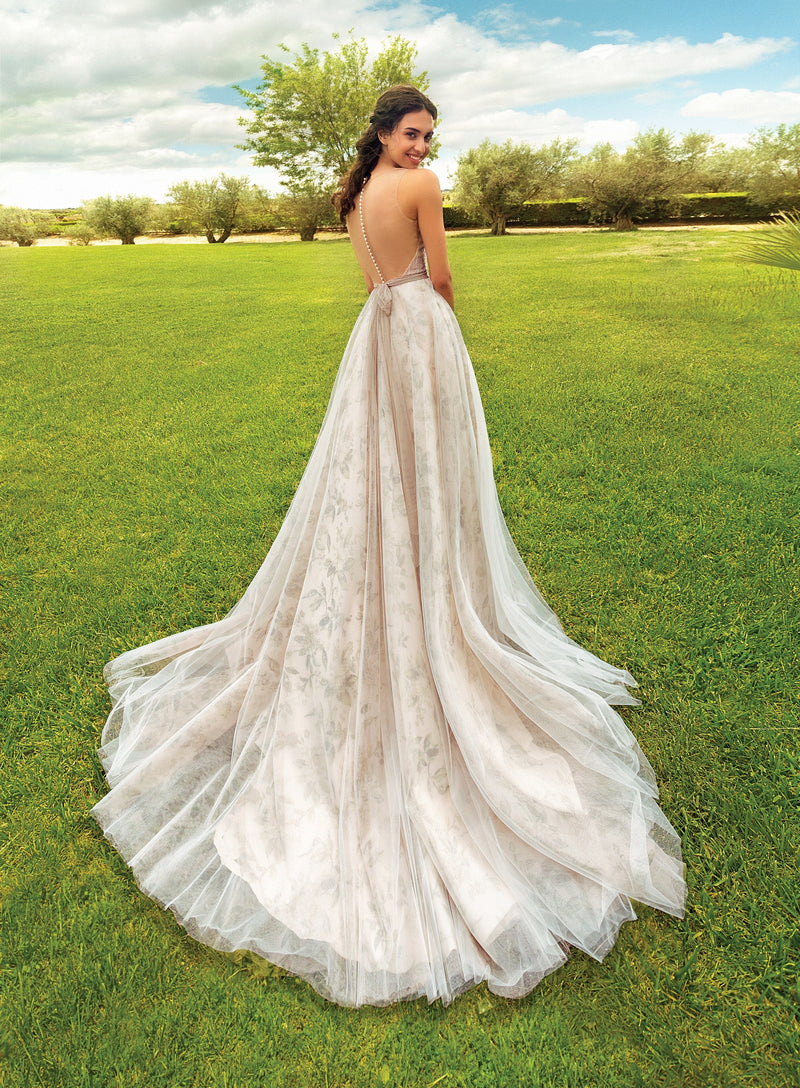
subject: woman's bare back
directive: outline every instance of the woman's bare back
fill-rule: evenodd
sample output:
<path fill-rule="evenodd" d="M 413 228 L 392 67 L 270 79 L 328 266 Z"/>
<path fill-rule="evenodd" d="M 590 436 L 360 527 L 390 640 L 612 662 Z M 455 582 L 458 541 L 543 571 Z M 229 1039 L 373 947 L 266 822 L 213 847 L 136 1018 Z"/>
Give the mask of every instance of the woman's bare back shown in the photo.
<path fill-rule="evenodd" d="M 355 206 L 347 216 L 347 229 L 361 268 L 369 282 L 378 283 L 398 278 L 411 270 L 416 258 L 421 255 L 421 240 L 417 221 L 404 213 L 398 199 L 398 192 L 409 171 L 401 169 L 375 171 L 357 197 Z"/>

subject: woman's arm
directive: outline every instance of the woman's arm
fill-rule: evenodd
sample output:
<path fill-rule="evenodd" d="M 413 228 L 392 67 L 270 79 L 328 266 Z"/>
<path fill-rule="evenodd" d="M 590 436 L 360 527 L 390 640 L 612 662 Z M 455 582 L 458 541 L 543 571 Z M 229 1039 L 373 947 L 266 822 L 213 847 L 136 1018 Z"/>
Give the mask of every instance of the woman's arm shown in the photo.
<path fill-rule="evenodd" d="M 436 175 L 425 168 L 408 172 L 398 192 L 398 199 L 402 212 L 412 218 L 416 218 L 427 257 L 430 276 L 434 289 L 454 308 L 453 282 L 447 254 L 446 239 L 443 218 L 441 190 Z"/>

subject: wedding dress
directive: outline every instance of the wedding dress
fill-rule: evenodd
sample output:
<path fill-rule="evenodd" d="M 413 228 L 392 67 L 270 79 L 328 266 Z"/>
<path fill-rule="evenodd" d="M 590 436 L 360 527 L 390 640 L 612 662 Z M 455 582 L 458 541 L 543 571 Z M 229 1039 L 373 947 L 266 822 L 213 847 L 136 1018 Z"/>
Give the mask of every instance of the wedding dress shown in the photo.
<path fill-rule="evenodd" d="M 660 809 L 651 767 L 612 704 L 632 704 L 630 674 L 603 662 L 568 638 L 526 571 L 499 510 L 480 396 L 455 316 L 429 282 L 421 244 L 405 271 L 372 290 L 347 345 L 315 448 L 278 536 L 246 593 L 224 619 L 125 653 L 105 667 L 113 706 L 99 749 L 111 789 L 92 811 L 146 893 L 172 911 L 192 936 L 220 950 L 250 950 L 304 978 L 321 994 L 344 1005 L 381 1004 L 421 996 L 445 1002 L 484 979 L 495 994 L 519 997 L 566 960 L 571 945 L 601 959 L 632 912 L 631 898 L 681 917 L 684 891 L 679 839 Z M 350 231 L 361 259 L 369 235 Z"/>

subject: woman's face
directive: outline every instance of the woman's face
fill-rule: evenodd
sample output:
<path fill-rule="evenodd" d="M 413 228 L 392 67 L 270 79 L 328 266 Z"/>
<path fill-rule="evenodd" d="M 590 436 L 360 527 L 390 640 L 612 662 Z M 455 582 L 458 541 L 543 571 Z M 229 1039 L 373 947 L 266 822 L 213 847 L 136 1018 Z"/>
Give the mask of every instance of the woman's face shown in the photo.
<path fill-rule="evenodd" d="M 431 114 L 425 109 L 406 113 L 391 133 L 385 130 L 379 133 L 379 138 L 383 146 L 382 158 L 390 161 L 393 166 L 406 169 L 416 169 L 427 155 L 430 149 L 434 122 Z"/>

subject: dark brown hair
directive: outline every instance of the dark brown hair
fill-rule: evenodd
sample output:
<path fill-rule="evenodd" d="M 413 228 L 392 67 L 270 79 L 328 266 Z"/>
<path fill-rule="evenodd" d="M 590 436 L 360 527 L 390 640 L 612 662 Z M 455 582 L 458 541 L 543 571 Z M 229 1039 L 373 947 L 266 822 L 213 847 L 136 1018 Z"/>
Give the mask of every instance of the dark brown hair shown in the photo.
<path fill-rule="evenodd" d="M 396 85 L 384 92 L 378 99 L 370 119 L 369 126 L 356 142 L 356 160 L 350 170 L 341 180 L 339 190 L 334 194 L 332 201 L 343 222 L 355 204 L 356 197 L 371 174 L 382 153 L 382 146 L 378 134 L 385 131 L 392 132 L 400 123 L 406 114 L 422 110 L 427 110 L 435 121 L 437 117 L 437 108 L 422 92 L 410 85 Z"/>

